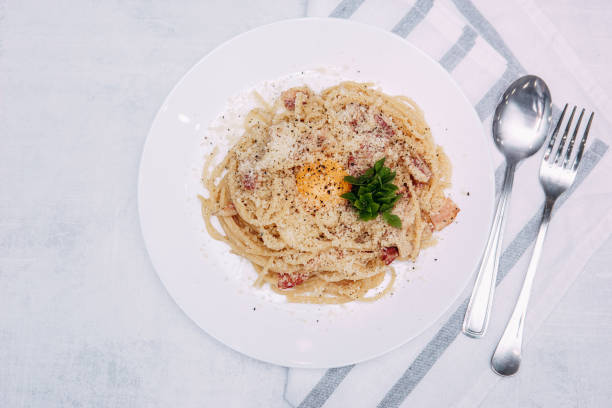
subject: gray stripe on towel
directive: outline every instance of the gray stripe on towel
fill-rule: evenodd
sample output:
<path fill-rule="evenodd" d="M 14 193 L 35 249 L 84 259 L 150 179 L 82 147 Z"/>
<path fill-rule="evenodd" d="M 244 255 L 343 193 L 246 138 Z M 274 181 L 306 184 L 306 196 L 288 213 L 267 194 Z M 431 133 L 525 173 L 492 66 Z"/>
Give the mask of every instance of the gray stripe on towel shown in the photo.
<path fill-rule="evenodd" d="M 499 33 L 495 29 L 491 23 L 483 16 L 470 0 L 453 0 L 453 2 L 457 8 L 485 40 L 498 52 L 505 58 L 510 65 L 519 68 L 519 70 L 524 72 L 525 70 L 510 49 L 506 44 Z"/>
<path fill-rule="evenodd" d="M 404 38 L 422 21 L 433 6 L 433 0 L 418 0 L 413 6 L 395 26 L 391 31 L 396 34 Z"/>
<path fill-rule="evenodd" d="M 476 31 L 469 26 L 465 26 L 461 35 L 457 41 L 442 57 L 439 62 L 447 71 L 452 72 L 457 65 L 461 62 L 474 46 L 477 36 Z"/>
<path fill-rule="evenodd" d="M 340 367 L 328 369 L 321 379 L 300 404 L 297 408 L 308 408 L 321 407 L 327 400 L 354 366 L 353 364 L 348 366 Z"/>
<path fill-rule="evenodd" d="M 347 19 L 351 17 L 354 13 L 361 5 L 365 0 L 342 0 L 334 10 L 330 13 L 329 17 L 339 18 L 343 18 Z"/>

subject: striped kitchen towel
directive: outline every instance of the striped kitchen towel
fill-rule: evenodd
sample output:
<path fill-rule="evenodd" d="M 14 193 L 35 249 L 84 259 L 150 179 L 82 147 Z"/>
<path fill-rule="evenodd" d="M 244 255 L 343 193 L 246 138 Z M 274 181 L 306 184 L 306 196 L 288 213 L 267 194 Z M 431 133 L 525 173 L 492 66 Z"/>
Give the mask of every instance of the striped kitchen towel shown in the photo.
<path fill-rule="evenodd" d="M 547 81 L 552 93 L 556 115 L 565 101 L 593 109 L 596 113 L 588 147 L 575 184 L 558 202 L 536 280 L 526 328 L 525 354 L 529 359 L 529 341 L 577 277 L 592 254 L 612 231 L 612 184 L 606 181 L 612 169 L 609 151 L 611 128 L 606 112 L 610 112 L 611 104 L 585 71 L 569 46 L 531 0 L 492 2 L 484 0 L 330 0 L 309 0 L 308 16 L 344 18 L 378 26 L 391 31 L 420 48 L 441 64 L 460 85 L 474 106 L 487 131 L 491 126 L 491 116 L 500 95 L 510 82 L 526 73 L 539 75 Z M 477 406 L 499 379 L 489 368 L 489 360 L 516 299 L 531 251 L 543 202 L 543 194 L 536 178 L 540 159 L 534 157 L 518 168 L 505 238 L 494 308 L 488 335 L 480 340 L 469 339 L 459 332 L 471 287 L 467 288 L 462 296 L 440 321 L 412 342 L 379 358 L 355 365 L 324 370 L 289 369 L 284 398 L 293 406 L 306 407 L 416 407 Z M 499 187 L 503 170 L 503 158 L 491 144 L 490 151 L 497 165 L 496 178 Z"/>

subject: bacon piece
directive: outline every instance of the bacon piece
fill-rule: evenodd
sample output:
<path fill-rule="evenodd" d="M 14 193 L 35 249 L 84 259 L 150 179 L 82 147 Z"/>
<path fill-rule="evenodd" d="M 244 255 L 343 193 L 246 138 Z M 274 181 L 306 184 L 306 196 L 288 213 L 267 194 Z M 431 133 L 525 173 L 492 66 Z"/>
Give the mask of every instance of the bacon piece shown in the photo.
<path fill-rule="evenodd" d="M 373 116 L 375 117 L 374 118 L 377 123 L 382 129 L 386 136 L 389 137 L 394 136 L 395 132 L 389 124 L 385 121 L 381 115 L 377 114 Z"/>
<path fill-rule="evenodd" d="M 421 156 L 417 155 L 413 155 L 411 158 L 411 162 L 416 170 L 417 174 L 414 174 L 416 179 L 420 182 L 428 182 L 432 175 L 432 171 L 424 160 L 423 160 Z"/>
<path fill-rule="evenodd" d="M 297 272 L 292 274 L 286 273 L 280 273 L 278 279 L 277 284 L 278 288 L 283 289 L 287 289 L 301 284 L 307 279 L 309 274 L 306 272 Z"/>
<path fill-rule="evenodd" d="M 426 182 L 421 182 L 417 180 L 412 177 L 411 179 L 413 183 L 416 190 L 420 192 L 428 186 L 428 183 Z"/>
<path fill-rule="evenodd" d="M 398 191 L 398 193 L 402 195 L 404 197 L 410 199 L 411 197 L 411 193 L 409 187 L 407 183 L 403 183 L 400 187 Z"/>
<path fill-rule="evenodd" d="M 444 204 L 440 208 L 436 213 L 430 214 L 430 219 L 433 225 L 434 230 L 438 231 L 441 230 L 453 222 L 460 210 L 454 202 L 450 198 L 445 198 Z"/>
<path fill-rule="evenodd" d="M 349 125 L 353 131 L 357 133 L 359 125 L 366 120 L 365 113 L 365 107 L 354 103 L 350 103 L 344 108 L 348 115 L 347 120 Z"/>
<path fill-rule="evenodd" d="M 381 250 L 381 260 L 387 265 L 391 264 L 399 255 L 399 252 L 397 247 L 386 247 Z"/>
<path fill-rule="evenodd" d="M 281 95 L 281 99 L 284 105 L 287 109 L 292 111 L 295 110 L 295 106 L 297 94 L 300 93 L 305 94 L 306 98 L 310 96 L 311 93 L 308 88 L 304 87 L 299 88 L 292 88 L 282 92 Z"/>
<path fill-rule="evenodd" d="M 411 175 L 411 181 L 414 187 L 414 190 L 418 193 L 422 192 L 428 185 L 428 183 L 426 183 L 420 182 L 413 177 Z M 404 185 L 403 185 L 399 188 L 398 193 L 409 199 L 410 197 L 411 199 L 411 194 L 412 194 L 407 184 L 405 182 Z"/>
<path fill-rule="evenodd" d="M 361 144 L 359 150 L 350 154 L 347 163 L 347 170 L 351 176 L 357 176 L 361 174 L 373 165 L 376 157 L 379 157 L 383 150 L 381 147 L 366 142 Z"/>
<path fill-rule="evenodd" d="M 281 98 L 285 107 L 289 110 L 294 110 L 295 108 L 295 101 L 298 90 L 294 88 L 285 91 L 281 93 Z"/>
<path fill-rule="evenodd" d="M 355 161 L 355 157 L 353 154 L 349 154 L 349 156 L 347 160 L 347 169 L 351 172 L 352 167 L 356 165 Z"/>
<path fill-rule="evenodd" d="M 251 191 L 255 189 L 257 184 L 257 175 L 255 174 L 249 173 L 242 176 L 242 185 L 244 189 Z"/>

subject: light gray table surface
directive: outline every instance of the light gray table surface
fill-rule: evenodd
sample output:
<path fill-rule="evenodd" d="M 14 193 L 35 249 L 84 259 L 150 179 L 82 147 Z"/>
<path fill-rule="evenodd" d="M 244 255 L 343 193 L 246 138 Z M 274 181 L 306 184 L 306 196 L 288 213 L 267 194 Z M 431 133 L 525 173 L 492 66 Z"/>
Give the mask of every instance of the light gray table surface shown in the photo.
<path fill-rule="evenodd" d="M 152 269 L 140 233 L 136 204 L 136 181 L 141 150 L 154 114 L 173 85 L 196 61 L 221 42 L 248 29 L 276 20 L 305 15 L 305 1 L 285 0 L 254 2 L 226 1 L 66 1 L 0 0 L 0 407 L 96 406 L 190 406 L 285 407 L 282 395 L 286 369 L 254 361 L 236 353 L 204 334 L 175 306 Z M 607 239 L 591 259 L 584 271 L 529 345 L 529 357 L 520 376 L 498 383 L 483 402 L 485 407 L 610 407 L 612 398 L 609 375 L 612 354 L 612 238 Z M 565 36 L 608 95 L 612 91 L 612 3 L 605 0 L 542 0 L 537 3 Z"/>

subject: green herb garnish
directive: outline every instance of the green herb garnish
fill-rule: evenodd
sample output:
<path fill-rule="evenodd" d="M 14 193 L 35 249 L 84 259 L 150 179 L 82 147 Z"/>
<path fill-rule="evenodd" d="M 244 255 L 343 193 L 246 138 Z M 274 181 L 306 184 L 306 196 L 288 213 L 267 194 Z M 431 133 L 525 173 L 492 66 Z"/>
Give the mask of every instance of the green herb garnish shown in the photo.
<path fill-rule="evenodd" d="M 379 213 L 388 224 L 396 228 L 401 228 L 402 225 L 399 217 L 391 213 L 394 205 L 401 197 L 401 194 L 396 194 L 397 186 L 391 183 L 394 179 L 397 173 L 384 166 L 385 158 L 382 158 L 375 163 L 373 167 L 369 169 L 362 175 L 358 177 L 348 176 L 344 177 L 344 181 L 352 184 L 351 192 L 345 193 L 340 196 L 349 201 L 358 212 L 361 220 L 366 221 L 376 219 Z"/>

